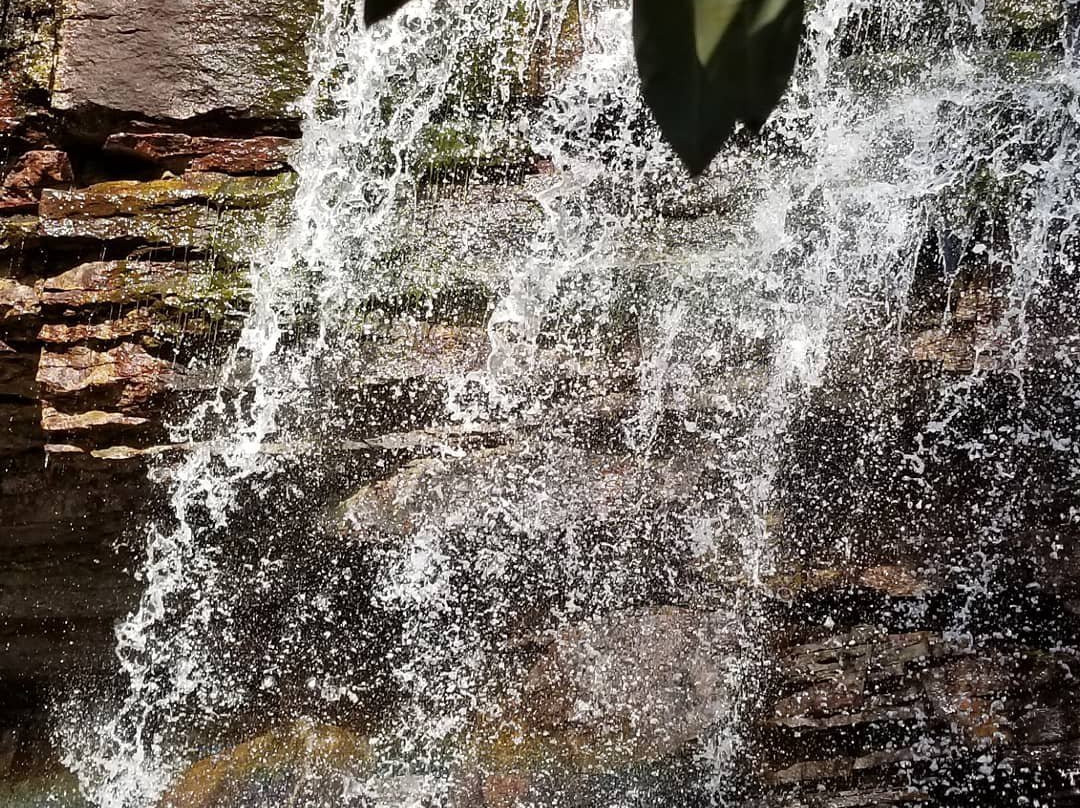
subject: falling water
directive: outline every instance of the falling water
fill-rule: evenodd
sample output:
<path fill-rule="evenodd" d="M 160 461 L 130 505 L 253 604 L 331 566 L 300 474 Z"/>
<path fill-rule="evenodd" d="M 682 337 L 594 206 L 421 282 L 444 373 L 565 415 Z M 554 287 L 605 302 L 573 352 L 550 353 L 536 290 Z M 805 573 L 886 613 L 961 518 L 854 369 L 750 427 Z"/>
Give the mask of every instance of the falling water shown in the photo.
<path fill-rule="evenodd" d="M 740 134 L 702 180 L 689 181 L 654 129 L 638 95 L 626 4 L 591 1 L 415 0 L 389 23 L 364 31 L 353 2 L 329 0 L 312 44 L 312 73 L 292 223 L 252 258 L 253 310 L 215 396 L 175 429 L 188 455 L 156 472 L 171 492 L 171 512 L 148 527 L 140 607 L 116 630 L 123 691 L 90 707 L 82 696 L 64 707 L 66 759 L 98 806 L 152 806 L 180 769 L 267 717 L 283 721 L 302 715 L 367 722 L 376 764 L 355 785 L 357 795 L 389 775 L 420 771 L 434 800 L 448 800 L 470 754 L 504 732 L 503 687 L 523 674 L 511 649 L 609 615 L 671 605 L 723 615 L 727 644 L 724 710 L 701 737 L 700 785 L 722 800 L 743 757 L 767 648 L 769 583 L 793 562 L 847 563 L 891 545 L 899 556 L 917 541 L 966 538 L 941 560 L 970 581 L 970 598 L 949 626 L 958 636 L 976 633 L 978 604 L 992 590 L 994 541 L 1023 525 L 1037 506 L 1004 482 L 1045 450 L 1073 486 L 1079 475 L 1077 315 L 1061 291 L 1075 283 L 1080 68 L 1054 51 L 1010 52 L 992 3 L 823 0 L 810 7 L 798 70 L 784 102 L 759 139 Z M 899 436 L 897 380 L 957 326 L 977 331 L 952 374 L 922 374 L 921 428 Z M 476 349 L 425 387 L 416 357 L 378 354 L 401 331 L 423 333 L 450 324 L 456 341 L 487 328 Z M 352 491 L 402 472 L 398 446 L 411 446 L 417 489 L 393 494 L 408 516 L 397 536 L 365 497 L 333 510 Z M 958 455 L 986 459 L 984 509 L 941 536 Z M 848 493 L 815 488 L 815 473 L 837 459 L 821 440 L 842 446 L 851 467 Z M 1017 402 L 992 433 L 971 434 L 967 421 L 996 396 Z M 987 317 L 962 311 L 968 292 L 986 295 Z"/>

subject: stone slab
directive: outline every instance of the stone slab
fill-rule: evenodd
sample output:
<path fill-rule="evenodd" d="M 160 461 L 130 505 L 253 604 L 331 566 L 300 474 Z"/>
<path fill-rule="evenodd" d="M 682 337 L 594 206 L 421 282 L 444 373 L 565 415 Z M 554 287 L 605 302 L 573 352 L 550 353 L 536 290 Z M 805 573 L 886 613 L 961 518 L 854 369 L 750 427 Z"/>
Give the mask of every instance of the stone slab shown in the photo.
<path fill-rule="evenodd" d="M 319 5 L 315 0 L 241 0 L 225 3 L 208 0 L 67 0 L 64 7 L 54 85 L 53 106 L 63 111 L 98 108 L 157 119 L 180 120 L 220 113 L 234 118 L 273 119 L 296 117 L 295 102 L 307 88 L 305 45 Z"/>

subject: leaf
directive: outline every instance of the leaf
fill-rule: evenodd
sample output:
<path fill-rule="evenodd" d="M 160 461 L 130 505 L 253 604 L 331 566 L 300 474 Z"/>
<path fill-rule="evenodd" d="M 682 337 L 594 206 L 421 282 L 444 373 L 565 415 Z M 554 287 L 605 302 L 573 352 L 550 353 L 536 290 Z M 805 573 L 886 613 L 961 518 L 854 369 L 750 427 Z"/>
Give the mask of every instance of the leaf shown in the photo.
<path fill-rule="evenodd" d="M 693 175 L 702 173 L 741 120 L 753 132 L 760 129 L 784 93 L 796 61 L 804 11 L 804 0 L 634 0 L 634 44 L 645 103 L 650 107 L 663 135 Z"/>
<path fill-rule="evenodd" d="M 364 5 L 364 21 L 366 26 L 370 26 L 392 15 L 409 1 L 407 0 L 365 0 Z"/>

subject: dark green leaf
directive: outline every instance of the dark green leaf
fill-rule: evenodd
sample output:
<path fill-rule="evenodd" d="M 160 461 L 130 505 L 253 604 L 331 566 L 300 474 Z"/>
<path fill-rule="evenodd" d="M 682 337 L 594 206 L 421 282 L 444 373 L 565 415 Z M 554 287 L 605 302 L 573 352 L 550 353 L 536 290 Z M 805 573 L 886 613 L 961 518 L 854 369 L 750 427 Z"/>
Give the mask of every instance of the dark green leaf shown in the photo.
<path fill-rule="evenodd" d="M 365 0 L 364 11 L 364 19 L 365 25 L 370 26 L 390 16 L 407 3 L 409 0 Z"/>
<path fill-rule="evenodd" d="M 663 134 L 694 176 L 702 173 L 741 120 L 753 131 L 759 130 L 783 95 L 795 64 L 802 27 L 804 0 L 634 0 L 634 45 L 645 98 Z"/>

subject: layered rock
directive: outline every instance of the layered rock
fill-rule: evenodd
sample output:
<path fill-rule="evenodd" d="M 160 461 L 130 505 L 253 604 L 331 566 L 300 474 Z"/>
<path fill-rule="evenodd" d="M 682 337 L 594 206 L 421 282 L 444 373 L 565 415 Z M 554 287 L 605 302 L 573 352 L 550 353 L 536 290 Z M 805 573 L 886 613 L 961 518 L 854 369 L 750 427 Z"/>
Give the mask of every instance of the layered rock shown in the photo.
<path fill-rule="evenodd" d="M 306 43 L 319 3 L 243 8 L 210 3 L 154 4 L 12 0 L 0 12 L 0 523 L 0 736 L 18 739 L 13 770 L 0 765 L 2 777 L 30 777 L 23 786 L 0 786 L 15 803 L 71 789 L 46 773 L 50 731 L 38 718 L 44 701 L 77 681 L 93 684 L 110 668 L 114 624 L 135 602 L 137 546 L 123 543 L 162 495 L 146 478 L 149 464 L 173 451 L 165 423 L 213 383 L 211 374 L 187 372 L 193 358 L 230 344 L 246 306 L 245 258 L 267 223 L 286 212 L 294 180 L 287 157 L 298 127 L 297 101 L 307 87 Z"/>

